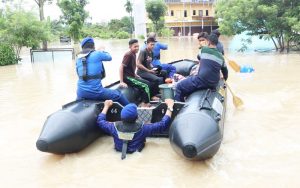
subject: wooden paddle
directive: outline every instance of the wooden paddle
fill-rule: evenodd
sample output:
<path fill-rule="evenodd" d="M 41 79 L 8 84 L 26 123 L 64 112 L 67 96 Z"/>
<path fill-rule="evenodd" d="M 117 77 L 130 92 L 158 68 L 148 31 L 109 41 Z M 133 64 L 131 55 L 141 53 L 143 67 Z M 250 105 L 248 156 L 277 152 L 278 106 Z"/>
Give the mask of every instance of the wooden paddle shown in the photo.
<path fill-rule="evenodd" d="M 243 103 L 242 99 L 236 96 L 231 89 L 228 83 L 225 81 L 226 85 L 233 97 L 233 102 L 235 107 L 238 108 L 242 107 L 244 103 Z"/>
<path fill-rule="evenodd" d="M 240 68 L 240 64 L 239 66 L 235 61 L 231 60 L 230 60 L 225 56 L 224 55 L 225 59 L 229 62 L 228 63 L 232 69 L 236 72 L 240 72 L 241 66 Z"/>

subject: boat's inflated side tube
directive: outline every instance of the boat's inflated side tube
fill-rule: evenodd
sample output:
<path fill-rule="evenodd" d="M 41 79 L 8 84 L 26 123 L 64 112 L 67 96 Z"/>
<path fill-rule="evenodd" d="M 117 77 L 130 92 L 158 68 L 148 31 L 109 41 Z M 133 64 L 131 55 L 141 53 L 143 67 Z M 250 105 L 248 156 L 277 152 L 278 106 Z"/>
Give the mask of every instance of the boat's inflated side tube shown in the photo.
<path fill-rule="evenodd" d="M 191 71 L 193 67 L 194 66 L 196 65 L 195 61 L 190 60 L 186 59 L 181 60 L 177 61 L 176 61 L 172 63 L 171 64 L 176 67 L 176 73 L 180 74 L 184 76 L 189 76 Z"/>
<path fill-rule="evenodd" d="M 96 122 L 99 111 L 97 108 L 97 102 L 93 101 L 88 101 L 84 100 L 70 103 L 64 106 L 62 110 L 57 111 L 49 116 L 44 124 L 42 131 L 36 143 L 36 146 L 40 151 L 58 154 L 61 154 L 77 152 L 81 150 L 91 143 L 101 135 L 101 132 L 98 127 Z"/>
<path fill-rule="evenodd" d="M 201 160 L 209 158 L 215 155 L 215 154 L 219 149 L 222 140 L 223 134 L 223 125 L 224 121 L 225 113 L 226 92 L 220 95 L 220 91 L 212 91 L 209 89 L 195 92 L 189 96 L 184 107 L 182 108 L 180 112 L 174 120 L 170 128 L 169 137 L 171 145 L 176 152 L 180 155 L 188 159 L 193 160 Z M 221 89 L 225 91 L 224 82 Z"/>
<path fill-rule="evenodd" d="M 129 86 L 127 88 L 123 88 L 119 87 L 119 84 L 120 83 L 116 84 L 111 87 L 108 88 L 112 89 L 116 89 L 120 91 L 128 100 L 130 103 L 134 103 L 138 105 L 141 101 L 142 100 L 141 95 L 141 93 L 138 88 L 136 88 Z"/>

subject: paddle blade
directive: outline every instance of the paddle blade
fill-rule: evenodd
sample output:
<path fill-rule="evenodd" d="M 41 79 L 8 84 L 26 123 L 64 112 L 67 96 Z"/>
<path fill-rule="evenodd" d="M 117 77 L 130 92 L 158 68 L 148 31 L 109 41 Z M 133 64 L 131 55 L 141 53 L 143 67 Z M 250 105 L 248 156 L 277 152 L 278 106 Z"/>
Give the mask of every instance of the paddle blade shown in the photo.
<path fill-rule="evenodd" d="M 240 72 L 240 68 L 241 68 L 235 61 L 229 60 L 229 64 L 234 71 L 236 72 Z"/>
<path fill-rule="evenodd" d="M 239 97 L 235 96 L 233 96 L 233 102 L 236 108 L 241 108 L 239 107 L 243 106 L 244 103 L 243 102 Z"/>

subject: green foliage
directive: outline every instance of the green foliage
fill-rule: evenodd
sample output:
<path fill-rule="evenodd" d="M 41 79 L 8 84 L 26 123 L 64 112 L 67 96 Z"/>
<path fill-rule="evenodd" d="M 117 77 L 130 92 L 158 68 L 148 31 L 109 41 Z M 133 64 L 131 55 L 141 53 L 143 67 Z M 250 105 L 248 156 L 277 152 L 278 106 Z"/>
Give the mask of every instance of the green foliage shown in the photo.
<path fill-rule="evenodd" d="M 126 0 L 126 2 L 124 6 L 126 11 L 127 12 L 128 12 L 130 16 L 130 21 L 129 19 L 130 23 L 129 21 L 130 28 L 130 32 L 132 35 L 134 28 L 133 21 L 132 10 L 133 12 L 132 2 L 131 4 L 130 0 Z"/>
<path fill-rule="evenodd" d="M 130 18 L 127 16 L 124 17 L 120 19 L 122 20 L 117 19 L 113 19 L 108 23 L 107 24 L 103 23 L 99 24 L 90 24 L 92 23 L 86 24 L 84 25 L 82 31 L 82 36 L 84 37 L 89 36 L 96 37 L 104 39 L 116 38 L 121 39 L 130 38 L 131 29 L 130 28 Z"/>
<path fill-rule="evenodd" d="M 131 0 L 126 0 L 126 2 L 124 6 L 126 10 L 126 12 L 131 13 L 133 11 L 132 4 L 130 1 Z"/>
<path fill-rule="evenodd" d="M 84 9 L 88 2 L 85 0 L 59 0 L 57 4 L 60 8 L 63 14 L 61 18 L 62 21 L 67 25 L 68 25 L 68 32 L 75 42 L 78 42 L 81 36 L 81 32 L 83 25 L 85 21 L 88 16 L 88 14 Z"/>
<path fill-rule="evenodd" d="M 164 28 L 160 30 L 160 36 L 165 37 L 170 37 L 174 36 L 174 30 L 173 30 L 169 28 Z"/>
<path fill-rule="evenodd" d="M 112 19 L 108 24 L 108 30 L 112 32 L 123 31 L 130 33 L 131 29 L 130 24 L 130 18 L 126 16 L 121 19 L 122 20 L 116 19 Z"/>
<path fill-rule="evenodd" d="M 19 57 L 20 51 L 23 46 L 30 47 L 39 47 L 41 40 L 47 40 L 50 34 L 49 29 L 46 23 L 38 20 L 36 16 L 32 13 L 21 10 L 17 10 L 13 12 L 7 9 L 4 15 L 3 13 L 1 18 L 5 20 L 0 21 L 1 22 L 0 33 L 1 36 L 9 45 L 14 47 L 17 59 Z"/>
<path fill-rule="evenodd" d="M 67 27 L 63 25 L 61 21 L 55 20 L 51 21 L 50 22 L 50 29 L 52 34 L 56 37 L 60 36 L 67 35 Z"/>
<path fill-rule="evenodd" d="M 118 31 L 116 34 L 116 38 L 121 39 L 125 39 L 130 38 L 130 34 L 128 32 L 122 31 Z"/>
<path fill-rule="evenodd" d="M 138 39 L 144 40 L 145 38 L 145 36 L 143 35 L 138 35 Z"/>
<path fill-rule="evenodd" d="M 257 35 L 263 38 L 272 40 L 276 48 L 283 51 L 287 44 L 288 48 L 290 44 L 295 44 L 299 43 L 300 33 L 300 16 L 299 12 L 300 8 L 300 1 L 292 0 L 222 0 L 218 1 L 216 9 L 217 13 L 217 17 L 221 19 L 219 24 L 221 32 L 227 35 L 231 35 L 238 34 L 245 31 L 249 32 L 250 35 Z"/>
<path fill-rule="evenodd" d="M 148 14 L 148 18 L 153 22 L 154 26 L 154 31 L 156 32 L 163 28 L 164 24 L 163 16 L 166 14 L 167 8 L 167 7 L 164 1 L 162 0 L 147 0 L 146 3 L 146 10 Z"/>
<path fill-rule="evenodd" d="M 17 60 L 16 55 L 12 46 L 9 45 L 4 43 L 0 43 L 0 66 L 6 65 L 17 64 L 18 62 L 18 58 Z"/>

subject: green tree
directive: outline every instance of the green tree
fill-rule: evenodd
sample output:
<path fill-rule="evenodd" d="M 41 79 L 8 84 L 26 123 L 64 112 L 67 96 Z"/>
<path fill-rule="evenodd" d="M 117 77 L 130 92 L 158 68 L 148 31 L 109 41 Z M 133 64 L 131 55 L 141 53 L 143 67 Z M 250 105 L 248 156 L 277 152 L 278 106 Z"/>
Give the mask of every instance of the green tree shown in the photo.
<path fill-rule="evenodd" d="M 130 23 L 130 18 L 126 16 L 124 18 L 123 16 L 121 20 L 117 19 L 113 19 L 108 23 L 108 27 L 109 31 L 114 32 L 114 33 L 118 31 L 124 31 L 130 33 L 131 28 Z"/>
<path fill-rule="evenodd" d="M 300 32 L 300 16 L 299 12 L 300 8 L 300 1 L 294 0 L 219 0 L 216 7 L 217 16 L 221 22 L 219 22 L 220 30 L 225 34 L 230 35 L 239 34 L 242 32 L 247 31 L 249 35 L 257 35 L 261 38 L 272 40 L 276 49 L 278 49 L 282 52 L 286 47 L 289 51 L 290 46 L 299 44 Z"/>
<path fill-rule="evenodd" d="M 81 36 L 81 31 L 85 21 L 88 17 L 88 13 L 84 10 L 84 7 L 88 4 L 87 0 L 58 0 L 58 5 L 60 8 L 63 14 L 62 18 L 61 16 L 62 21 L 68 25 L 68 32 L 76 44 L 78 42 Z"/>
<path fill-rule="evenodd" d="M 44 5 L 46 1 L 48 1 L 49 4 L 51 4 L 53 0 L 38 0 L 34 0 L 38 6 L 39 7 L 39 11 L 40 21 L 44 21 L 45 20 L 44 15 Z M 41 47 L 45 50 L 47 50 L 47 41 L 43 41 L 43 45 L 42 46 L 44 47 Z"/>
<path fill-rule="evenodd" d="M 127 13 L 128 11 L 130 18 L 130 28 L 131 30 L 130 29 L 131 32 L 129 33 L 133 34 L 133 18 L 132 13 L 133 9 L 132 4 L 130 0 L 126 0 L 126 2 L 124 6 L 126 10 Z"/>
<path fill-rule="evenodd" d="M 167 7 L 164 1 L 160 0 L 147 0 L 146 3 L 146 10 L 148 14 L 149 19 L 151 20 L 154 25 L 154 31 L 156 32 L 163 28 L 164 26 L 164 24 L 161 24 L 163 19 L 162 18 L 166 13 Z"/>
<path fill-rule="evenodd" d="M 22 10 L 18 10 L 14 11 L 6 10 L 2 16 L 5 20 L 1 25 L 2 25 L 0 29 L 1 33 L 1 38 L 8 44 L 14 47 L 17 59 L 19 59 L 20 52 L 23 46 L 30 47 L 35 47 L 39 46 L 40 42 L 43 40 L 48 40 L 49 36 L 49 30 L 48 26 L 44 23 L 39 21 L 34 14 L 30 12 L 26 12 Z"/>
<path fill-rule="evenodd" d="M 67 27 L 65 25 L 64 26 L 60 20 L 53 20 L 51 21 L 50 22 L 50 26 L 51 32 L 54 36 L 56 38 L 60 36 L 68 35 L 67 34 Z"/>

